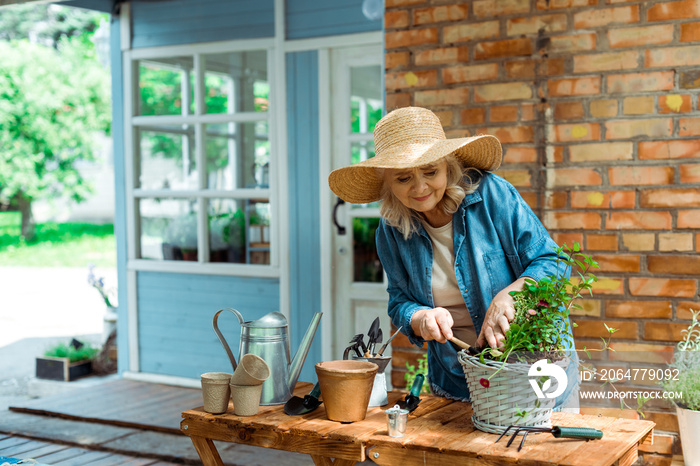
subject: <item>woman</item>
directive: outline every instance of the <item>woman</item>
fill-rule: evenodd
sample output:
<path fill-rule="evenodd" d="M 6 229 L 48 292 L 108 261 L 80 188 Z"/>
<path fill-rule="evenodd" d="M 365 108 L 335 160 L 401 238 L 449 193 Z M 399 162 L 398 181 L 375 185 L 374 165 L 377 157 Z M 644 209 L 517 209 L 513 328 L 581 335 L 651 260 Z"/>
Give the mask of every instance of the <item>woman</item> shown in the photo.
<path fill-rule="evenodd" d="M 448 342 L 453 336 L 473 345 L 499 347 L 515 312 L 509 291 L 521 289 L 527 277 L 537 280 L 556 272 L 554 243 L 540 222 L 512 185 L 488 171 L 497 169 L 501 164 L 502 153 L 499 140 L 489 135 L 447 140 L 438 117 L 428 109 L 409 107 L 393 111 L 379 121 L 375 129 L 375 158 L 333 171 L 329 177 L 329 184 L 334 193 L 347 202 L 364 203 L 381 200 L 381 221 L 376 233 L 377 251 L 388 278 L 389 314 L 395 326 L 401 326 L 411 342 L 419 346 L 428 341 L 428 377 L 433 393 L 453 399 L 469 400 L 469 393 L 462 368 L 457 358 L 457 348 Z M 570 401 L 576 404 L 575 383 L 569 383 L 567 391 L 556 400 L 559 408 Z M 576 381 L 574 364 L 574 369 L 568 380 Z"/>

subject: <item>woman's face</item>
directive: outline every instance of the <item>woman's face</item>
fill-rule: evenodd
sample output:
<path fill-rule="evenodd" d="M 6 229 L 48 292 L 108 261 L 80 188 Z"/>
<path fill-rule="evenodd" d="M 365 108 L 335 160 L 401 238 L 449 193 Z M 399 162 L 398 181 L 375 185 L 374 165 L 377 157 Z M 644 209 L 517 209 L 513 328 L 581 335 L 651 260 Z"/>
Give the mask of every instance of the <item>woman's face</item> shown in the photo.
<path fill-rule="evenodd" d="M 387 183 L 396 198 L 407 207 L 423 213 L 428 214 L 435 209 L 444 196 L 447 184 L 447 164 L 444 159 L 437 163 L 412 169 L 386 169 L 384 175 L 384 182 Z"/>

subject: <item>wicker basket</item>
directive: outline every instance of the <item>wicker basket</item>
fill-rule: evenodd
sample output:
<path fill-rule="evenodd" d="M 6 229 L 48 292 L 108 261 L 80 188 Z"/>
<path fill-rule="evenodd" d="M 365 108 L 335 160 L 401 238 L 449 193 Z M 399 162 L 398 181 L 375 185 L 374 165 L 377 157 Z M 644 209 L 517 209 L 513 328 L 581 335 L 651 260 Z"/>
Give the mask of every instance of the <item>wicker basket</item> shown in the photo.
<path fill-rule="evenodd" d="M 508 363 L 494 376 L 490 380 L 489 388 L 483 387 L 479 381 L 483 378 L 487 378 L 503 366 L 502 362 L 486 360 L 482 364 L 478 357 L 471 356 L 464 351 L 459 351 L 458 357 L 464 371 L 471 397 L 473 412 L 472 420 L 475 427 L 486 432 L 499 434 L 503 433 L 508 426 L 513 425 L 541 427 L 551 427 L 550 418 L 556 400 L 552 398 L 539 399 L 530 385 L 528 374 L 531 364 L 523 363 Z M 568 364 L 568 360 L 554 362 L 565 370 Z M 528 412 L 524 417 L 515 416 L 519 410 Z M 557 385 L 553 385 L 547 392 L 553 392 Z"/>

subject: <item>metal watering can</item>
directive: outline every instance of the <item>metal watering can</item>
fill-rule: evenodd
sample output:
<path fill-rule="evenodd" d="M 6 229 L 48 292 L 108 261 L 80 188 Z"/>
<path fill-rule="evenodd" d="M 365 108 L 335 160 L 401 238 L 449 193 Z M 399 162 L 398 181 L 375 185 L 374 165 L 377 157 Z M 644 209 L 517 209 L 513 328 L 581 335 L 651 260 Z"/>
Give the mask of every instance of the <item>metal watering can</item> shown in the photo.
<path fill-rule="evenodd" d="M 270 369 L 270 376 L 262 385 L 261 405 L 283 404 L 290 399 L 317 329 L 322 313 L 315 313 L 295 355 L 292 361 L 290 354 L 289 330 L 287 320 L 281 312 L 272 312 L 255 321 L 245 321 L 238 310 L 226 308 L 218 311 L 213 318 L 213 328 L 226 352 L 235 372 L 237 364 L 229 346 L 218 327 L 217 321 L 222 311 L 230 311 L 237 316 L 241 326 L 241 334 L 239 352 L 239 357 L 251 353 L 261 357 L 268 365 Z"/>

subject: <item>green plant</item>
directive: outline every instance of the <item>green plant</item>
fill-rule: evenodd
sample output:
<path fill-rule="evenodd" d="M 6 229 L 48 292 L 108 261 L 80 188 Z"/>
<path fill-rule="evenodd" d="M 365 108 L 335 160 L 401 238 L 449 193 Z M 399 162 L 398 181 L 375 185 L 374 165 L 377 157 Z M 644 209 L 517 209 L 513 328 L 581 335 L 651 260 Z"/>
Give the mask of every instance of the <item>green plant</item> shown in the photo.
<path fill-rule="evenodd" d="M 44 352 L 44 356 L 49 357 L 68 358 L 71 363 L 74 362 L 88 360 L 92 359 L 97 353 L 98 349 L 89 344 L 73 340 L 70 344 L 62 343 L 57 344 L 49 348 Z"/>
<path fill-rule="evenodd" d="M 682 393 L 682 398 L 674 398 L 675 403 L 682 408 L 700 411 L 700 322 L 698 318 L 700 314 L 700 310 L 696 311 L 691 310 L 692 316 L 692 321 L 688 328 L 682 331 L 684 338 L 677 345 L 677 350 L 670 366 L 674 371 L 674 377 L 666 382 L 663 387 L 666 392 L 675 394 Z"/>
<path fill-rule="evenodd" d="M 406 365 L 407 371 L 404 377 L 406 384 L 406 390 L 409 391 L 411 390 L 415 377 L 419 374 L 428 375 L 428 369 L 427 352 L 417 359 L 418 367 L 407 362 Z M 426 376 L 423 382 L 423 385 L 421 389 L 420 393 L 430 394 L 430 387 Z"/>

